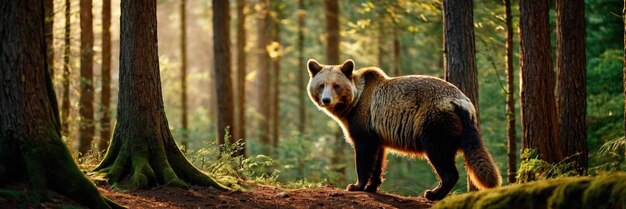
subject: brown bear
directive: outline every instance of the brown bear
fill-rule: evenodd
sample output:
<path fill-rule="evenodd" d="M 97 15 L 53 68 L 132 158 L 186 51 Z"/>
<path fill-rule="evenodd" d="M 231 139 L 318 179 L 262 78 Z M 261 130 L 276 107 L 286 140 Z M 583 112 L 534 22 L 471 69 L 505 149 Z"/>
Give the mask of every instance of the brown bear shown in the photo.
<path fill-rule="evenodd" d="M 486 148 L 483 144 L 477 125 L 476 111 L 470 100 L 455 86 L 441 79 L 435 77 L 419 75 L 388 77 L 381 69 L 372 67 L 355 70 L 355 63 L 349 59 L 341 65 L 323 65 L 312 59 L 307 64 L 310 77 L 308 91 L 310 98 L 317 106 L 340 124 L 347 140 L 354 147 L 358 180 L 355 184 L 349 184 L 345 190 L 376 192 L 381 183 L 387 151 L 411 157 L 423 157 L 428 160 L 441 181 L 437 187 L 424 193 L 425 197 L 430 200 L 440 200 L 448 194 L 456 183 L 459 177 L 455 164 L 455 156 L 458 150 L 464 153 L 465 162 L 471 181 L 480 189 L 496 187 L 501 184 L 501 176 Z"/>

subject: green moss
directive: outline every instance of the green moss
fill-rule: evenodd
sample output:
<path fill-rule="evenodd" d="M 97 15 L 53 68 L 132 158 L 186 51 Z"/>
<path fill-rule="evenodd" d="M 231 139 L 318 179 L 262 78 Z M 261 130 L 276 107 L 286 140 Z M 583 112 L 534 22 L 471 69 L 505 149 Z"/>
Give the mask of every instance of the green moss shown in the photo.
<path fill-rule="evenodd" d="M 556 179 L 538 181 L 522 184 L 517 184 L 491 189 L 457 195 L 450 196 L 435 204 L 432 208 L 483 208 L 487 209 L 502 208 L 598 208 L 622 208 L 626 207 L 626 174 L 614 174 L 609 176 L 587 177 L 564 177 Z"/>
<path fill-rule="evenodd" d="M 15 198 L 20 197 L 25 195 L 24 193 L 16 190 L 4 189 L 0 189 L 0 196 L 4 197 Z"/>

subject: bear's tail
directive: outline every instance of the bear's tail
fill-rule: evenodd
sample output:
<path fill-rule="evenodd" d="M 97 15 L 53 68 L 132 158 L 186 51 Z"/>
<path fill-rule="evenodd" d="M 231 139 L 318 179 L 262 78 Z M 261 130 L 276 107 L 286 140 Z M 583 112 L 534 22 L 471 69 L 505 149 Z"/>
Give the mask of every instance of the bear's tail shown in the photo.
<path fill-rule="evenodd" d="M 464 161 L 470 178 L 476 187 L 480 189 L 491 188 L 500 186 L 502 180 L 498 170 L 491 156 L 482 142 L 480 134 L 477 128 L 476 116 L 472 114 L 466 109 L 464 109 L 469 107 L 462 105 L 455 105 L 455 111 L 460 118 L 463 124 L 463 130 L 460 145 L 463 151 L 465 160 Z"/>

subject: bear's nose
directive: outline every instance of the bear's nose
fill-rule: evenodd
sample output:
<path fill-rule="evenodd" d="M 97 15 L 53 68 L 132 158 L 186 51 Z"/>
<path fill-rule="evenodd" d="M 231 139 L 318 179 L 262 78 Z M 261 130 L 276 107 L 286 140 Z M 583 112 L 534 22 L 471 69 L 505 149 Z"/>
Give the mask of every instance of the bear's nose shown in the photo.
<path fill-rule="evenodd" d="M 326 97 L 324 98 L 322 98 L 322 103 L 323 105 L 327 105 L 330 104 L 331 100 L 330 98 Z"/>

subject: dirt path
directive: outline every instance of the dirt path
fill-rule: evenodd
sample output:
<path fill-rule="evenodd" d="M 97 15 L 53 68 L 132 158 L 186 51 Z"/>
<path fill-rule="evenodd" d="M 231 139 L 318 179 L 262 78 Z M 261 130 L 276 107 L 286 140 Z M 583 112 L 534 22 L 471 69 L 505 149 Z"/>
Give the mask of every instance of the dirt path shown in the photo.
<path fill-rule="evenodd" d="M 373 194 L 362 192 L 349 192 L 332 188 L 298 189 L 283 189 L 257 185 L 252 185 L 248 191 L 238 192 L 221 192 L 214 189 L 199 187 L 193 187 L 189 189 L 165 188 L 124 192 L 113 192 L 108 188 L 100 188 L 101 193 L 106 196 L 121 204 L 131 208 L 254 208 L 377 208 L 429 208 L 433 203 L 421 197 L 405 197 L 389 194 Z"/>

